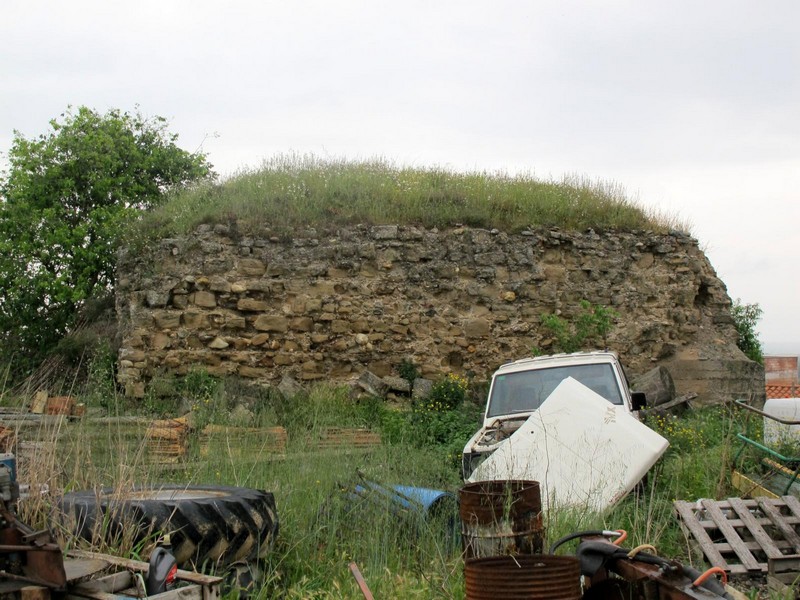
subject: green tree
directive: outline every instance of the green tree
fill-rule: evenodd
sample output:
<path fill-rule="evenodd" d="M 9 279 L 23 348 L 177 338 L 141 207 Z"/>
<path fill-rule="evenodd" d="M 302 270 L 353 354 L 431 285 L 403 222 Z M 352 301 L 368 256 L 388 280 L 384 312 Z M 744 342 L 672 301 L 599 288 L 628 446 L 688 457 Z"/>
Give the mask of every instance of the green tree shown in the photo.
<path fill-rule="evenodd" d="M 16 130 L 8 158 L 8 170 L 0 175 L 0 357 L 8 361 L 13 353 L 14 369 L 26 369 L 42 359 L 71 328 L 78 310 L 86 300 L 108 292 L 113 287 L 115 256 L 121 232 L 142 212 L 160 203 L 168 191 L 214 175 L 204 153 L 190 153 L 176 146 L 177 135 L 168 132 L 166 119 L 112 110 L 102 114 L 85 107 L 69 110 L 50 122 L 50 131 L 30 140 Z"/>
<path fill-rule="evenodd" d="M 731 312 L 738 335 L 737 345 L 744 352 L 747 357 L 756 362 L 763 365 L 763 353 L 762 346 L 756 331 L 756 326 L 764 312 L 757 303 L 749 304 L 743 304 L 741 300 L 737 298 L 734 302 L 731 308 Z"/>

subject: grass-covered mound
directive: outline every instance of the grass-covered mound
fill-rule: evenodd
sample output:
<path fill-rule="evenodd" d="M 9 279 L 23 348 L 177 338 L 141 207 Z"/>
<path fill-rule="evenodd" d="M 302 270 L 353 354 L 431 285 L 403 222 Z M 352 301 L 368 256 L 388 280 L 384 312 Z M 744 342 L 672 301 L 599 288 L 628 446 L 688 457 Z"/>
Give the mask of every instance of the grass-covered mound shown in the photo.
<path fill-rule="evenodd" d="M 443 228 L 460 225 L 516 232 L 529 228 L 556 227 L 568 230 L 643 230 L 666 231 L 672 229 L 687 230 L 683 224 L 645 208 L 626 196 L 621 186 L 576 177 L 566 178 L 561 181 L 542 181 L 528 174 L 514 175 L 481 172 L 459 173 L 440 168 L 417 168 L 401 167 L 384 160 L 356 161 L 321 159 L 311 156 L 287 155 L 266 161 L 260 169 L 243 171 L 221 182 L 197 187 L 175 196 L 143 220 L 144 230 L 152 234 L 175 235 L 186 233 L 202 223 L 238 222 L 240 229 L 257 231 L 266 224 L 274 231 L 291 231 L 300 225 L 322 229 L 357 223 L 414 225 Z"/>

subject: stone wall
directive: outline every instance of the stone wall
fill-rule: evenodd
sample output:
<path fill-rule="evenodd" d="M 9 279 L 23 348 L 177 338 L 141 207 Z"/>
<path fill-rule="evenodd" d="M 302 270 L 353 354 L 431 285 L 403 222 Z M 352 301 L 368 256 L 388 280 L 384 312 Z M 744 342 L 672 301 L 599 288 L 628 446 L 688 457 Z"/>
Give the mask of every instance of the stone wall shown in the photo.
<path fill-rule="evenodd" d="M 547 350 L 550 342 L 540 324 L 541 315 L 552 312 L 568 318 L 578 310 L 581 299 L 613 308 L 621 316 L 607 346 L 618 351 L 632 373 L 643 372 L 660 363 L 670 369 L 679 394 L 696 390 L 706 402 L 763 393 L 763 371 L 738 351 L 727 291 L 693 238 L 681 234 L 568 232 L 542 229 L 515 234 L 466 228 L 429 230 L 408 226 L 355 226 L 330 233 L 298 230 L 290 240 L 265 230 L 257 236 L 241 236 L 235 225 L 200 226 L 190 237 L 162 240 L 153 251 L 136 254 L 122 250 L 119 263 L 117 307 L 122 333 L 119 378 L 129 395 L 142 397 L 150 380 L 159 373 L 181 374 L 197 365 L 216 375 L 234 375 L 266 383 L 278 380 L 284 373 L 305 381 L 345 380 L 369 370 L 379 375 L 395 374 L 402 359 L 413 360 L 428 378 L 455 371 L 485 379 L 503 362 L 528 356 L 534 346 Z"/>

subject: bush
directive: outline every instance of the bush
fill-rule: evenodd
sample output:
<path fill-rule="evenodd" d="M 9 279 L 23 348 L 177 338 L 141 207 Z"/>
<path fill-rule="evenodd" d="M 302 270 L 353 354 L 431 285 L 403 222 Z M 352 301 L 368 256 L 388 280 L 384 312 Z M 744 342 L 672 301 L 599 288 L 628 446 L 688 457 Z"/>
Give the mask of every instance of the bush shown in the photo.
<path fill-rule="evenodd" d="M 442 412 L 454 410 L 460 406 L 464 401 L 466 397 L 469 384 L 466 379 L 458 375 L 452 374 L 448 374 L 445 378 L 435 383 L 428 398 L 414 404 L 413 408 L 415 412 Z"/>
<path fill-rule="evenodd" d="M 555 338 L 552 343 L 552 350 L 570 353 L 586 349 L 589 344 L 606 346 L 607 335 L 612 329 L 619 314 L 612 309 L 598 305 L 594 305 L 583 299 L 580 304 L 581 311 L 574 318 L 567 320 L 555 314 L 542 315 L 541 321 L 544 328 L 550 331 Z M 534 349 L 536 354 L 538 349 Z"/>
<path fill-rule="evenodd" d="M 403 359 L 398 367 L 398 371 L 401 377 L 407 381 L 412 387 L 414 382 L 419 376 L 419 371 L 416 365 L 410 359 Z"/>
<path fill-rule="evenodd" d="M 482 410 L 480 406 L 467 401 L 469 384 L 465 378 L 452 374 L 435 383 L 428 398 L 415 402 L 409 412 L 385 410 L 381 418 L 381 428 L 383 439 L 388 443 L 406 443 L 416 448 L 425 448 L 436 449 L 444 454 L 451 465 L 458 464 L 464 444 L 479 427 Z"/>
<path fill-rule="evenodd" d="M 731 312 L 738 335 L 737 345 L 748 358 L 760 364 L 763 364 L 763 355 L 762 346 L 756 331 L 756 326 L 762 315 L 763 311 L 757 303 L 749 304 L 743 304 L 741 300 L 737 298 L 731 308 Z"/>

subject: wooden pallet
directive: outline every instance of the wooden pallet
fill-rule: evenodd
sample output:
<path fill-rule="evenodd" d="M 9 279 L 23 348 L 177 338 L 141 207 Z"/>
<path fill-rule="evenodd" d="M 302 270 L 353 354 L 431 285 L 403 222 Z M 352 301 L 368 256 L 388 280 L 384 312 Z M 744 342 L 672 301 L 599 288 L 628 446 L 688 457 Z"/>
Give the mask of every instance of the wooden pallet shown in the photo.
<path fill-rule="evenodd" d="M 320 431 L 315 444 L 316 448 L 323 450 L 338 449 L 362 449 L 375 447 L 381 445 L 381 439 L 378 433 L 368 429 L 362 428 L 327 428 Z"/>
<path fill-rule="evenodd" d="M 255 459 L 284 454 L 288 439 L 287 430 L 283 426 L 260 428 L 254 428 L 214 425 L 208 425 L 202 430 L 200 438 L 200 457 L 206 457 L 221 453 L 225 456 L 248 457 Z"/>
<path fill-rule="evenodd" d="M 178 419 L 154 420 L 148 426 L 146 433 L 146 442 L 150 461 L 156 463 L 175 463 L 182 462 L 187 455 L 189 426 L 186 418 Z"/>
<path fill-rule="evenodd" d="M 753 499 L 731 498 L 721 501 L 703 499 L 695 503 L 680 501 L 674 502 L 675 511 L 685 532 L 694 538 L 709 562 L 733 575 L 750 574 L 765 574 L 771 572 L 770 565 L 787 562 L 800 555 L 800 500 L 793 496 L 783 496 L 775 499 L 763 497 Z"/>

